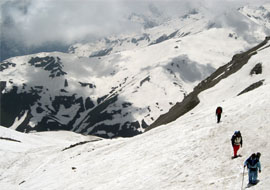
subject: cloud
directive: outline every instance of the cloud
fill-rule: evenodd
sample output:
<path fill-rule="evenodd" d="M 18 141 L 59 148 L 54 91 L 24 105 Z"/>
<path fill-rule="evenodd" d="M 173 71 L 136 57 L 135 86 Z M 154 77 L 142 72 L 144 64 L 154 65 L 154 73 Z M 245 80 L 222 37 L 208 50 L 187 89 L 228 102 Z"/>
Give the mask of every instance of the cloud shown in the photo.
<path fill-rule="evenodd" d="M 125 10 L 118 7 L 119 3 L 115 4 L 113 1 L 105 2 L 107 1 L 79 0 L 15 0 L 2 3 L 2 19 L 1 29 L 5 36 L 9 38 L 17 38 L 17 40 L 25 39 L 23 40 L 29 44 L 39 44 L 48 41 L 52 41 L 56 40 L 69 42 L 84 38 L 87 36 L 94 38 L 120 32 L 126 29 L 126 27 L 131 28 L 133 27 L 123 18 L 123 14 L 125 14 Z"/>
<path fill-rule="evenodd" d="M 153 9 L 157 8 L 163 14 L 169 16 L 178 15 L 182 15 L 189 10 L 193 8 L 205 7 L 213 12 L 213 18 L 219 15 L 227 9 L 236 7 L 244 3 L 252 3 L 252 0 L 226 0 L 222 1 L 218 0 L 165 0 L 161 1 L 147 0 L 2 0 L 0 4 L 2 13 L 0 18 L 1 24 L 1 37 L 23 42 L 27 45 L 39 45 L 45 42 L 58 41 L 66 43 L 70 43 L 87 39 L 87 41 L 114 34 L 137 31 L 141 31 L 141 26 L 135 23 L 128 21 L 128 15 L 134 12 L 138 14 L 147 14 L 151 3 Z"/>

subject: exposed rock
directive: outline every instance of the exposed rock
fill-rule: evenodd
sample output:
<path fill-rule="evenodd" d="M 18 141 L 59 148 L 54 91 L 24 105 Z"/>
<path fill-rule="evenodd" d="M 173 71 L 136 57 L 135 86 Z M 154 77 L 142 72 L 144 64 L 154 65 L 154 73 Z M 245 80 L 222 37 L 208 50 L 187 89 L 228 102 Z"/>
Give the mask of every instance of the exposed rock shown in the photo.
<path fill-rule="evenodd" d="M 0 81 L 0 92 L 2 92 L 6 87 L 6 81 Z"/>
<path fill-rule="evenodd" d="M 88 57 L 96 57 L 108 55 L 113 49 L 114 48 L 107 48 L 109 49 L 104 49 L 93 53 Z"/>
<path fill-rule="evenodd" d="M 96 86 L 94 84 L 88 83 L 79 82 L 79 84 L 83 87 L 89 86 L 87 87 L 91 88 L 96 88 Z"/>
<path fill-rule="evenodd" d="M 178 30 L 172 33 L 168 36 L 165 34 L 161 36 L 153 42 L 148 45 L 152 45 L 157 44 L 172 38 L 175 36 L 176 36 L 176 35 L 178 32 Z"/>
<path fill-rule="evenodd" d="M 94 101 L 91 101 L 90 97 L 87 97 L 85 101 L 85 109 L 87 110 L 92 108 L 96 105 L 92 102 Z"/>
<path fill-rule="evenodd" d="M 253 90 L 261 86 L 262 85 L 263 85 L 264 80 L 261 80 L 259 81 L 255 83 L 254 83 L 242 91 L 236 96 L 238 96 L 245 93 Z"/>
<path fill-rule="evenodd" d="M 147 80 L 149 83 L 150 79 L 150 76 L 148 76 L 141 81 L 140 82 L 140 86 L 142 86 L 144 82 L 145 83 Z"/>
<path fill-rule="evenodd" d="M 37 113 L 41 113 L 45 110 L 40 107 L 37 107 L 36 109 Z"/>
<path fill-rule="evenodd" d="M 9 62 L 5 62 L 1 64 L 0 65 L 0 72 L 5 70 L 6 68 L 7 70 L 10 66 L 14 67 L 17 65 L 14 63 Z"/>
<path fill-rule="evenodd" d="M 257 74 L 261 74 L 262 72 L 262 65 L 263 64 L 260 63 L 256 64 L 254 68 L 251 70 L 250 75 Z"/>
<path fill-rule="evenodd" d="M 1 140 L 5 140 L 17 142 L 21 143 L 21 141 L 15 139 L 4 137 L 0 137 Z"/>
<path fill-rule="evenodd" d="M 137 44 L 138 44 L 138 42 L 145 40 L 147 40 L 149 43 L 150 39 L 149 34 L 143 34 L 143 36 L 139 38 L 132 38 L 131 41 L 132 43 Z"/>
<path fill-rule="evenodd" d="M 63 66 L 63 65 L 60 58 L 58 57 L 55 59 L 54 57 L 48 56 L 46 57 L 32 57 L 29 61 L 28 63 L 36 67 L 40 67 L 47 71 L 50 71 L 51 74 L 48 76 L 53 78 L 55 77 L 57 77 L 68 74 L 62 70 Z"/>
<path fill-rule="evenodd" d="M 144 118 L 141 123 L 142 128 L 145 129 L 149 126 L 144 120 Z"/>
<path fill-rule="evenodd" d="M 64 151 L 72 148 L 76 146 L 82 145 L 90 142 L 93 142 L 103 140 L 101 139 L 94 139 L 96 140 L 88 141 L 84 141 L 70 145 L 70 146 L 63 149 L 62 151 Z M 72 167 L 72 169 L 77 169 L 74 167 Z"/>
<path fill-rule="evenodd" d="M 1 110 L 0 115 L 1 113 L 1 118 L 6 118 L 0 120 L 0 124 L 3 126 L 10 127 L 18 116 L 22 116 L 25 112 L 25 111 L 30 109 L 31 105 L 33 105 L 40 97 L 37 92 L 33 91 L 26 93 L 27 92 L 21 93 L 17 93 L 19 87 L 13 86 L 13 88 L 9 91 L 5 93 L 1 93 L 1 105 L 0 103 Z"/>
<path fill-rule="evenodd" d="M 121 105 L 123 106 L 121 107 L 126 108 L 132 105 L 132 103 L 126 102 Z"/>
<path fill-rule="evenodd" d="M 68 87 L 68 82 L 66 78 L 65 81 L 64 87 Z"/>
<path fill-rule="evenodd" d="M 26 182 L 24 179 L 23 181 L 18 184 L 20 185 Z"/>
<path fill-rule="evenodd" d="M 105 95 L 97 99 L 97 103 L 99 104 L 103 101 L 109 96 L 107 95 Z"/>

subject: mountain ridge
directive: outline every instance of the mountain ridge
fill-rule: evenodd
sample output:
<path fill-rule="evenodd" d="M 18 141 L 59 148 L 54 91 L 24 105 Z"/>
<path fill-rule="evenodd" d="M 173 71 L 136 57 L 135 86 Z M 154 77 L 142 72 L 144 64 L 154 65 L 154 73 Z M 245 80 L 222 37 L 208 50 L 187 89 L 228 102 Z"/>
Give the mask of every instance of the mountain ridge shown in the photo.
<path fill-rule="evenodd" d="M 69 53 L 52 52 L 48 53 L 40 53 L 7 59 L 1 63 L 1 102 L 1 118 L 5 118 L 5 121 L 1 120 L 1 125 L 25 132 L 55 130 L 70 130 L 80 133 L 97 135 L 103 137 L 110 138 L 122 136 L 127 137 L 133 136 L 141 133 L 161 115 L 166 113 L 172 106 L 183 99 L 200 82 L 221 66 L 226 64 L 233 55 L 249 48 L 253 45 L 230 27 L 219 28 L 214 25 L 209 18 L 199 11 L 193 11 L 183 17 L 176 18 L 154 27 L 146 29 L 142 35 L 138 34 L 112 39 L 107 38 L 95 44 L 80 45 Z"/>

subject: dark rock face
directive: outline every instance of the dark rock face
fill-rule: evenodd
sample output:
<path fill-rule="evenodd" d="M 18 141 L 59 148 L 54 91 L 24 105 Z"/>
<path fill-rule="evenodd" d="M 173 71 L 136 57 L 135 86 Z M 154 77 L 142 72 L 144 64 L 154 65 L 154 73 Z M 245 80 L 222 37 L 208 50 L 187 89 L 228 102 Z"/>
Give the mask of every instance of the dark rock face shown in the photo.
<path fill-rule="evenodd" d="M 85 109 L 87 110 L 93 108 L 95 105 L 88 96 L 85 101 Z"/>
<path fill-rule="evenodd" d="M 10 127 L 13 123 L 17 117 L 21 117 L 25 112 L 30 110 L 30 108 L 40 97 L 38 93 L 33 91 L 28 93 L 24 92 L 25 93 L 18 93 L 18 87 L 14 86 L 10 91 L 6 93 L 2 93 L 2 90 L 1 93 L 1 103 L 0 105 L 1 109 L 1 113 L 0 111 L 1 117 L 0 122 L 2 126 Z"/>
<path fill-rule="evenodd" d="M 17 65 L 15 63 L 5 62 L 1 64 L 0 65 L 0 72 L 6 70 L 4 69 L 8 69 L 10 67 L 14 67 Z"/>
<path fill-rule="evenodd" d="M 110 48 L 102 50 L 92 53 L 89 57 L 99 57 L 107 55 L 113 50 L 113 48 Z"/>
<path fill-rule="evenodd" d="M 42 57 L 32 57 L 23 64 L 27 72 L 31 72 L 34 67 L 44 73 L 44 80 L 48 79 L 48 77 L 53 78 L 49 82 L 43 81 L 37 85 L 34 78 L 29 77 L 30 80 L 26 80 L 22 83 L 13 82 L 13 79 L 3 80 L 0 81 L 1 96 L 0 103 L 1 107 L 0 124 L 6 127 L 11 127 L 16 121 L 16 130 L 23 132 L 57 130 L 69 130 L 80 133 L 96 135 L 107 138 L 120 137 L 130 137 L 142 133 L 138 129 L 142 127 L 146 128 L 149 125 L 144 121 L 139 121 L 132 117 L 132 112 L 135 108 L 132 107 L 132 103 L 126 101 L 118 98 L 119 95 L 125 87 L 128 77 L 124 78 L 116 87 L 112 87 L 111 91 L 92 100 L 91 97 L 84 97 L 79 94 L 97 88 L 96 84 L 82 81 L 75 85 L 74 91 L 70 92 L 70 82 L 67 74 L 64 70 L 64 65 L 59 57 L 47 56 Z M 4 62 L 0 66 L 2 72 L 9 72 L 12 66 L 16 72 L 16 63 Z M 54 83 L 61 85 L 53 90 L 50 85 Z M 150 76 L 141 81 L 141 86 L 145 82 L 150 81 Z M 147 35 L 146 34 L 136 42 L 147 39 Z M 102 55 L 110 52 L 100 52 L 96 55 Z M 107 42 L 110 43 L 117 43 L 115 42 Z"/>
<path fill-rule="evenodd" d="M 255 83 L 254 83 L 242 91 L 236 96 L 238 96 L 245 93 L 253 90 L 261 86 L 262 85 L 263 85 L 264 80 L 260 80 L 262 81 L 259 81 Z"/>
<path fill-rule="evenodd" d="M 143 34 L 143 36 L 139 38 L 133 38 L 132 37 L 131 42 L 138 45 L 138 42 L 145 40 L 147 40 L 149 43 L 150 39 L 149 34 Z"/>
<path fill-rule="evenodd" d="M 87 115 L 82 121 L 75 129 L 75 131 L 80 133 L 87 134 L 91 134 L 106 138 L 112 138 L 121 136 L 122 137 L 130 137 L 136 135 L 140 133 L 137 129 L 140 127 L 140 123 L 137 121 L 128 121 L 123 124 L 119 123 L 115 123 L 111 122 L 116 115 L 120 115 L 122 114 L 122 110 L 121 108 L 117 109 L 116 107 L 113 111 L 108 112 L 107 108 L 110 106 L 114 105 L 118 100 L 118 95 L 113 95 L 115 96 L 108 97 L 101 102 L 95 107 L 89 111 Z M 128 107 L 131 103 L 124 103 L 124 105 Z M 131 120 L 133 119 L 129 119 L 127 120 Z"/>
<path fill-rule="evenodd" d="M 21 123 L 17 126 L 16 130 L 23 132 L 37 131 L 58 130 L 71 130 L 75 121 L 79 118 L 79 114 L 83 112 L 87 109 L 94 107 L 94 102 L 88 97 L 84 103 L 83 97 L 76 97 L 76 94 L 71 95 L 66 91 L 67 95 L 61 96 L 57 96 L 51 97 L 49 102 L 42 103 L 41 98 L 48 90 L 42 86 L 28 86 L 26 83 L 21 86 L 13 86 L 11 90 L 5 90 L 6 86 L 6 81 L 1 81 L 1 102 L 0 104 L 1 108 L 0 117 L 1 115 L 0 124 L 6 127 L 11 127 L 16 119 L 20 120 L 24 114 L 25 115 L 24 119 L 20 121 Z M 60 120 L 66 118 L 66 123 Z M 36 124 L 30 126 L 30 121 Z M 35 120 L 38 118 L 43 118 L 40 120 Z M 60 89 L 61 92 L 64 89 Z"/>
<path fill-rule="evenodd" d="M 143 121 L 138 121 L 131 117 L 132 103 L 121 100 L 120 101 L 116 92 L 98 98 L 97 102 L 92 100 L 90 97 L 85 98 L 79 97 L 75 94 L 71 94 L 67 91 L 63 89 L 59 89 L 59 91 L 66 95 L 52 96 L 50 99 L 43 102 L 42 96 L 47 93 L 50 93 L 46 87 L 40 86 L 28 86 L 26 83 L 19 87 L 15 86 L 9 91 L 5 91 L 6 85 L 6 81 L 1 81 L 1 126 L 10 127 L 16 119 L 20 120 L 20 124 L 17 126 L 16 130 L 23 132 L 56 130 L 69 130 L 80 133 L 96 135 L 104 138 L 125 137 L 129 137 L 142 133 L 138 130 L 141 126 L 145 128 L 149 126 Z M 119 118 L 121 120 L 114 120 L 115 117 Z M 24 116 L 22 120 L 20 119 Z"/>
<path fill-rule="evenodd" d="M 233 56 L 232 60 L 227 64 L 223 66 L 218 69 L 211 75 L 196 86 L 192 92 L 186 96 L 182 102 L 178 103 L 171 108 L 167 113 L 162 115 L 153 123 L 148 127 L 147 126 L 146 131 L 150 130 L 161 125 L 169 123 L 175 120 L 183 115 L 192 109 L 199 104 L 200 100 L 199 101 L 198 94 L 201 92 L 214 86 L 218 83 L 223 79 L 226 78 L 241 69 L 248 61 L 253 55 L 257 54 L 257 50 L 265 45 L 270 39 L 266 38 L 263 42 L 251 49 L 246 52 Z M 251 87 L 248 88 L 251 89 L 255 86 L 260 86 L 262 81 Z"/>
<path fill-rule="evenodd" d="M 63 65 L 60 58 L 58 56 L 56 59 L 53 57 L 48 56 L 46 57 L 39 57 L 31 58 L 29 62 L 28 63 L 32 65 L 30 66 L 41 67 L 45 70 L 50 72 L 50 75 L 48 75 L 52 78 L 62 76 L 68 74 L 61 69 L 63 69 Z"/>
<path fill-rule="evenodd" d="M 262 65 L 263 64 L 260 63 L 256 64 L 254 68 L 251 70 L 250 75 L 257 74 L 255 75 L 260 74 L 262 73 Z"/>
<path fill-rule="evenodd" d="M 140 82 L 140 86 L 142 86 L 145 82 L 149 82 L 151 78 L 149 77 L 151 76 L 148 76 L 141 81 Z"/>
<path fill-rule="evenodd" d="M 0 92 L 2 92 L 6 87 L 6 81 L 0 81 Z"/>
<path fill-rule="evenodd" d="M 169 39 L 167 35 L 165 34 L 161 36 L 160 37 L 150 44 L 151 45 L 157 44 Z"/>
<path fill-rule="evenodd" d="M 90 88 L 96 88 L 96 85 L 89 83 L 87 83 L 79 82 L 82 87 L 87 87 L 88 86 Z"/>
<path fill-rule="evenodd" d="M 165 34 L 161 36 L 153 42 L 148 45 L 152 45 L 157 44 L 172 38 L 175 37 L 178 32 L 178 30 L 172 33 L 168 36 Z"/>
<path fill-rule="evenodd" d="M 73 96 L 56 96 L 54 100 L 52 101 L 52 105 L 54 109 L 54 110 L 57 114 L 58 111 L 59 113 L 60 105 L 63 105 L 66 109 L 71 107 L 73 104 L 74 106 L 74 104 L 76 100 L 75 95 L 71 95 Z"/>
<path fill-rule="evenodd" d="M 68 82 L 66 78 L 65 80 L 64 87 L 68 87 Z"/>

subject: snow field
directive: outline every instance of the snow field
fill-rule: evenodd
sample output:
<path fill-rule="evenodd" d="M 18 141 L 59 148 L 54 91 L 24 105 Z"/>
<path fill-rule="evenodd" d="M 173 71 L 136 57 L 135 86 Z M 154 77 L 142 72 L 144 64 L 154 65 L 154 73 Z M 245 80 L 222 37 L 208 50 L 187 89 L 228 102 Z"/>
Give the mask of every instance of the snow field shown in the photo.
<path fill-rule="evenodd" d="M 8 189 L 54 189 L 182 189 L 241 189 L 243 165 L 246 158 L 253 152 L 261 152 L 262 173 L 259 174 L 260 183 L 252 189 L 266 189 L 270 187 L 270 181 L 268 175 L 270 168 L 269 144 L 267 135 L 270 131 L 269 124 L 269 102 L 264 98 L 269 97 L 269 85 L 265 85 L 255 90 L 229 100 L 222 104 L 224 111 L 221 124 L 217 124 L 214 115 L 216 104 L 202 107 L 202 111 L 194 110 L 172 123 L 155 129 L 133 138 L 105 140 L 89 143 L 61 152 L 63 146 L 55 142 L 56 138 L 50 142 L 56 145 L 27 150 L 14 158 L 14 163 L 6 163 L 7 169 L 1 177 L 1 184 L 5 184 Z M 243 146 L 238 153 L 244 156 L 231 161 L 232 151 L 230 139 L 235 130 L 241 130 L 243 138 Z M 247 173 L 245 173 L 244 185 L 247 185 Z M 57 137 L 61 136 L 63 132 L 57 132 Z M 5 145 L 10 147 L 14 141 Z M 26 181 L 20 185 L 17 185 L 24 180 Z M 28 143 L 22 144 L 29 147 Z M 7 160 L 7 156 L 1 159 Z M 44 135 L 38 133 L 33 135 Z M 6 153 L 2 148 L 1 152 Z"/>

